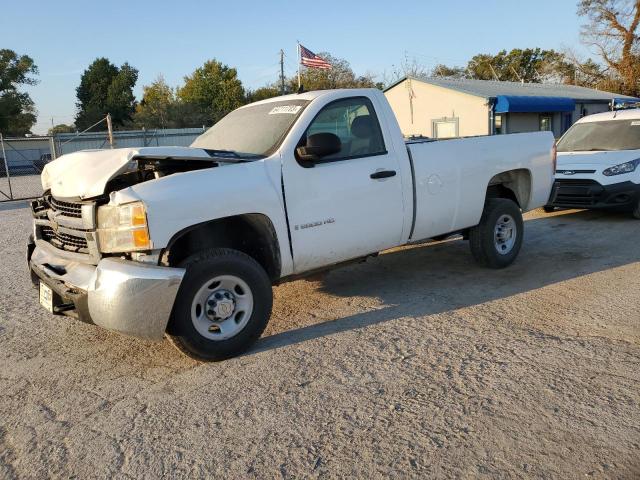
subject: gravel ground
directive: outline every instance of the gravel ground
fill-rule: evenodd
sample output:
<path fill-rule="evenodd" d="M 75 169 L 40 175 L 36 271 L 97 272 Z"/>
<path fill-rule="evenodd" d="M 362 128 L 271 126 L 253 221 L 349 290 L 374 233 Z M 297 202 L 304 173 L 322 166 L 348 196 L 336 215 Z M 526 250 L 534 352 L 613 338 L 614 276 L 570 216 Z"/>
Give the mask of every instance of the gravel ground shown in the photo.
<path fill-rule="evenodd" d="M 458 240 L 394 250 L 367 262 L 333 271 L 321 278 L 275 287 L 274 316 L 262 341 L 245 356 L 218 364 L 199 364 L 180 355 L 167 343 L 146 343 L 49 314 L 40 309 L 24 266 L 23 245 L 30 228 L 28 211 L 19 204 L 0 204 L 0 437 L 0 478 L 216 477 L 221 478 L 381 477 L 448 478 L 640 478 L 640 223 L 624 215 L 577 212 L 528 215 L 525 245 L 517 264 L 504 271 L 486 271 L 473 265 L 466 243 Z"/>

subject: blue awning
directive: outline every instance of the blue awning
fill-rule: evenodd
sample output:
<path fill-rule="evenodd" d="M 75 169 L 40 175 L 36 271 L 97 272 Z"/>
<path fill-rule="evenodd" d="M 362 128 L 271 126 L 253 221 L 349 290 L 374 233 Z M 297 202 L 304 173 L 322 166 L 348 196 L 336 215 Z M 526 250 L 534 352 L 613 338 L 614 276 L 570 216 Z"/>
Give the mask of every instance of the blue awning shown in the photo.
<path fill-rule="evenodd" d="M 495 113 L 504 113 L 511 112 L 522 113 L 537 112 L 541 113 L 546 112 L 571 112 L 575 110 L 575 102 L 572 98 L 562 97 L 521 96 L 501 96 L 497 97 L 495 108 Z"/>

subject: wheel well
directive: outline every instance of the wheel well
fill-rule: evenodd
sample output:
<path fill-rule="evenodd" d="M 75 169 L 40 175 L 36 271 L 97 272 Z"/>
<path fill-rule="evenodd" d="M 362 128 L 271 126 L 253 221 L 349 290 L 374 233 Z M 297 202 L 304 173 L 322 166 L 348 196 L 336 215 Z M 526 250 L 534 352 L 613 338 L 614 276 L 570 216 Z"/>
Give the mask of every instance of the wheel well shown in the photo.
<path fill-rule="evenodd" d="M 211 248 L 231 248 L 242 252 L 254 258 L 265 270 L 273 282 L 280 277 L 281 269 L 281 260 L 279 246 L 276 232 L 269 218 L 261 214 L 246 214 L 214 220 L 189 227 L 179 232 L 171 239 L 162 256 L 163 263 L 172 266 L 176 266 L 184 259 L 196 252 Z"/>
<path fill-rule="evenodd" d="M 528 169 L 518 169 L 500 173 L 494 176 L 490 181 L 487 190 L 487 198 L 506 198 L 514 201 L 523 211 L 529 203 L 531 192 L 531 175 Z"/>

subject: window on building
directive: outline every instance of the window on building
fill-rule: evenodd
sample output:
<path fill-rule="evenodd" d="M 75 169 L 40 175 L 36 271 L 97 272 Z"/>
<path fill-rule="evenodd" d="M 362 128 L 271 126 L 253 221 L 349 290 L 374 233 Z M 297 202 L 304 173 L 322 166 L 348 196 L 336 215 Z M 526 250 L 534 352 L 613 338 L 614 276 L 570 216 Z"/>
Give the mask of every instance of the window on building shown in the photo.
<path fill-rule="evenodd" d="M 459 136 L 459 120 L 456 116 L 452 118 L 445 118 L 434 120 L 432 120 L 432 138 L 454 138 Z"/>
<path fill-rule="evenodd" d="M 552 117 L 549 115 L 541 115 L 539 121 L 539 130 L 542 131 L 552 131 Z"/>
<path fill-rule="evenodd" d="M 494 130 L 495 134 L 502 134 L 507 132 L 505 132 L 504 123 L 504 119 L 503 115 L 495 115 L 494 120 Z"/>

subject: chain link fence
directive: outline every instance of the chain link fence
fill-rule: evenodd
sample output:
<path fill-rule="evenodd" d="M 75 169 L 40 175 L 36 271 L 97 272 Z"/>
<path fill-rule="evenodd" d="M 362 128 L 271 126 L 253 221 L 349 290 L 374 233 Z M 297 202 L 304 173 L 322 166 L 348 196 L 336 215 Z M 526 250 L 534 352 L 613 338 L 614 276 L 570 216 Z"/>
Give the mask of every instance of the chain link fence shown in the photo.
<path fill-rule="evenodd" d="M 53 137 L 5 138 L 0 135 L 0 202 L 33 198 L 42 195 L 40 174 L 47 163 L 61 155 L 83 150 L 111 148 L 107 132 L 89 132 L 78 134 L 59 134 Z M 131 148 L 165 146 L 188 146 L 205 130 L 201 128 L 152 130 L 116 131 L 113 135 L 114 143 L 113 148 Z"/>
<path fill-rule="evenodd" d="M 42 190 L 40 179 L 40 175 L 45 165 L 55 157 L 53 137 L 5 138 L 0 135 L 0 201 L 6 201 L 32 198 L 41 194 Z"/>

